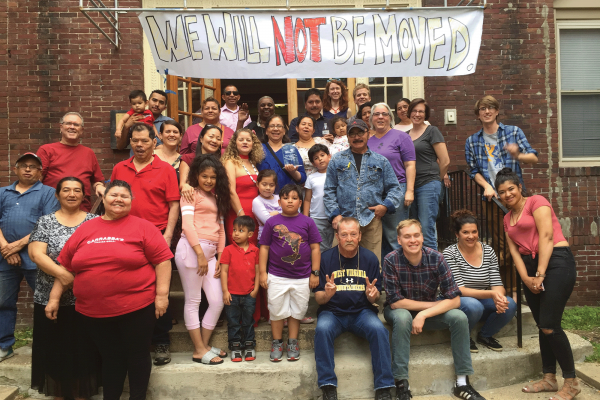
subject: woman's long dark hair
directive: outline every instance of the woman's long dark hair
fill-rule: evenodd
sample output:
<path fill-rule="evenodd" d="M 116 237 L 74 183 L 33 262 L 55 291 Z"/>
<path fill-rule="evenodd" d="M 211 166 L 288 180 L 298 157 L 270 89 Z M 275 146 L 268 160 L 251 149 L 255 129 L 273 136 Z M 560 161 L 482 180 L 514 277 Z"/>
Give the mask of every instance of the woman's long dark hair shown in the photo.
<path fill-rule="evenodd" d="M 223 134 L 224 136 L 223 130 L 217 126 L 211 124 L 207 124 L 201 131 L 199 135 L 196 147 L 195 159 L 196 158 L 203 154 L 202 151 L 202 146 L 200 142 L 200 141 L 205 135 L 208 131 L 212 129 L 216 129 L 220 131 L 221 133 L 221 141 L 223 138 Z M 218 158 L 220 158 L 221 152 L 221 147 L 220 145 L 215 155 Z"/>
<path fill-rule="evenodd" d="M 211 154 L 204 155 L 198 156 L 192 161 L 188 177 L 188 183 L 195 189 L 199 187 L 198 175 L 207 169 L 212 168 L 215 172 L 217 176 L 217 180 L 214 190 L 217 201 L 218 218 L 225 218 L 230 208 L 230 189 L 229 180 L 225 169 L 217 157 Z"/>

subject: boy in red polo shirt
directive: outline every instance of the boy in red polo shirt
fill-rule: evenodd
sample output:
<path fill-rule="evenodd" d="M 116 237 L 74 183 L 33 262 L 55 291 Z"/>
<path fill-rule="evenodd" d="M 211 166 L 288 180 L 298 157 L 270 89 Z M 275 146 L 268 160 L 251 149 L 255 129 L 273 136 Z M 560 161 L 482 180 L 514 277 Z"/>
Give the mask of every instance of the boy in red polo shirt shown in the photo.
<path fill-rule="evenodd" d="M 241 216 L 234 219 L 232 237 L 234 243 L 225 248 L 220 258 L 221 270 L 221 281 L 226 314 L 228 323 L 228 335 L 229 349 L 233 351 L 230 359 L 234 362 L 242 362 L 242 341 L 244 344 L 244 359 L 249 362 L 256 359 L 254 323 L 253 316 L 256 304 L 256 299 L 259 288 L 259 249 L 254 245 L 249 243 L 249 238 L 254 234 L 255 226 L 253 219 L 248 216 Z"/>

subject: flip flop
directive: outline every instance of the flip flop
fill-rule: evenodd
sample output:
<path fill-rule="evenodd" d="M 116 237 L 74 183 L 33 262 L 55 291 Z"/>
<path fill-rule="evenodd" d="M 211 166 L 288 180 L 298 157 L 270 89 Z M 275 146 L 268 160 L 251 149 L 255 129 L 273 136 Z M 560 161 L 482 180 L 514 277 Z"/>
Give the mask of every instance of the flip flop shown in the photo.
<path fill-rule="evenodd" d="M 218 348 L 214 347 L 212 347 L 210 348 L 212 349 L 208 350 L 214 354 L 215 354 L 221 358 L 225 358 L 228 356 L 227 352 L 225 352 L 223 351 L 224 354 L 221 354 L 222 350 Z"/>
<path fill-rule="evenodd" d="M 193 362 L 201 363 L 207 365 L 216 365 L 221 364 L 225 361 L 224 360 L 216 361 L 210 361 L 214 358 L 219 356 L 217 355 L 216 355 L 210 351 L 209 351 L 201 358 L 192 358 Z"/>

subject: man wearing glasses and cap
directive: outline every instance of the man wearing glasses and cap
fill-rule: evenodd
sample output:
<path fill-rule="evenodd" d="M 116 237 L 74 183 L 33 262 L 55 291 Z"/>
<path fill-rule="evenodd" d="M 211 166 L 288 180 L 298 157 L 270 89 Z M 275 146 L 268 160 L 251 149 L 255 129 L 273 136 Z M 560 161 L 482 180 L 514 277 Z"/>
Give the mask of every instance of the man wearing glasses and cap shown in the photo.
<path fill-rule="evenodd" d="M 237 88 L 231 84 L 225 87 L 222 98 L 224 105 L 221 109 L 220 119 L 220 123 L 232 129 L 234 132 L 248 125 L 252 121 L 249 115 L 249 109 L 247 104 L 243 103 L 241 107 L 237 105 L 241 97 Z M 239 119 L 240 113 L 244 116 Z"/>
<path fill-rule="evenodd" d="M 30 287 L 35 290 L 37 267 L 29 258 L 28 249 L 29 236 L 40 216 L 52 213 L 59 209 L 59 204 L 55 196 L 54 189 L 41 183 L 42 162 L 35 153 L 25 153 L 18 158 L 13 169 L 18 179 L 11 185 L 0 188 L 0 362 L 14 355 L 12 348 L 15 342 L 14 331 L 16 322 L 17 310 L 16 305 L 21 281 L 25 278 Z"/>

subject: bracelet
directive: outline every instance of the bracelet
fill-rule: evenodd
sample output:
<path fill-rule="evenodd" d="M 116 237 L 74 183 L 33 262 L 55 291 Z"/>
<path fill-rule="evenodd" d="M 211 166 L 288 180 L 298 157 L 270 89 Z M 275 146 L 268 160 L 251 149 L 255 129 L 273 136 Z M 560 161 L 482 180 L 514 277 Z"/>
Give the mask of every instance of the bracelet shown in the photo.
<path fill-rule="evenodd" d="M 241 212 L 243 211 L 243 208 L 241 208 L 237 213 L 238 217 L 240 213 Z"/>

